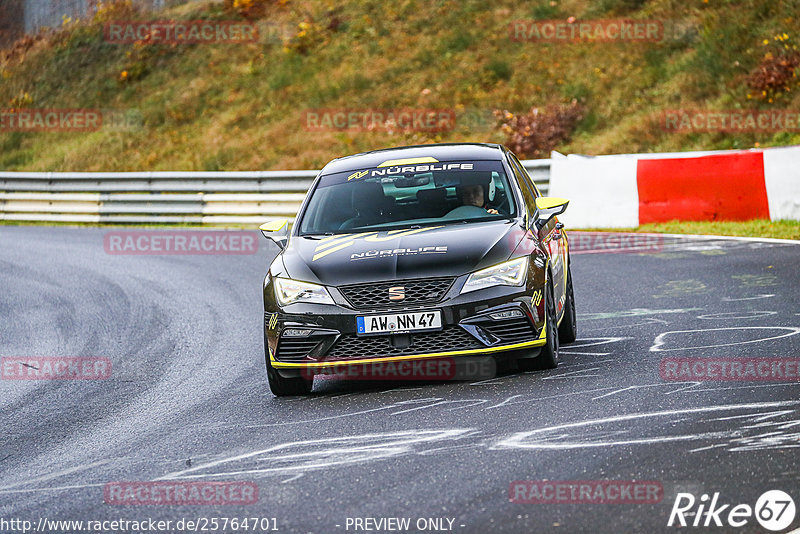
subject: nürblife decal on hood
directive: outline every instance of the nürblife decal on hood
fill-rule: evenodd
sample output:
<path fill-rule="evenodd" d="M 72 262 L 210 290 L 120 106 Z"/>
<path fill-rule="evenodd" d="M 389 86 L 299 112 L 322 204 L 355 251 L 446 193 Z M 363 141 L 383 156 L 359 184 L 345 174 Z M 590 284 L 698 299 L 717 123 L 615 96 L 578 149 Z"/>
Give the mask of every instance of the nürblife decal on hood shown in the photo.
<path fill-rule="evenodd" d="M 350 261 L 397 256 L 409 256 L 425 254 L 443 254 L 447 253 L 447 246 L 441 245 L 439 246 L 430 246 L 411 248 L 406 248 L 384 249 L 383 250 L 375 249 L 358 253 L 352 253 L 350 257 Z"/>
<path fill-rule="evenodd" d="M 440 228 L 443 226 L 433 226 L 421 228 L 392 230 L 384 232 L 371 232 L 355 234 L 343 234 L 331 236 L 323 239 L 315 249 L 312 261 L 315 261 L 328 255 L 351 246 L 357 241 L 380 243 L 393 240 L 397 238 L 416 234 Z M 351 254 L 351 260 L 398 255 L 421 254 L 439 254 L 448 252 L 446 246 L 430 245 L 432 246 L 419 247 L 404 249 L 379 249 Z M 368 251 L 370 255 L 366 256 Z"/>

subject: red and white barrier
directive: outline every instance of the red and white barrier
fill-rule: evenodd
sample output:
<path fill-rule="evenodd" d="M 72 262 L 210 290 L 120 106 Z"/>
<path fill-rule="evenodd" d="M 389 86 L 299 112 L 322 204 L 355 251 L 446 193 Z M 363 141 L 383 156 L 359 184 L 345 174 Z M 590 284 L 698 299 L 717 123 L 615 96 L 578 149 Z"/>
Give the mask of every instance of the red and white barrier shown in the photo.
<path fill-rule="evenodd" d="M 800 219 L 800 146 L 756 150 L 617 155 L 591 157 L 576 155 L 565 156 L 552 154 L 549 195 L 570 198 L 570 206 L 561 219 L 572 228 L 612 228 L 635 227 L 643 224 L 676 220 L 691 221 L 770 219 Z"/>

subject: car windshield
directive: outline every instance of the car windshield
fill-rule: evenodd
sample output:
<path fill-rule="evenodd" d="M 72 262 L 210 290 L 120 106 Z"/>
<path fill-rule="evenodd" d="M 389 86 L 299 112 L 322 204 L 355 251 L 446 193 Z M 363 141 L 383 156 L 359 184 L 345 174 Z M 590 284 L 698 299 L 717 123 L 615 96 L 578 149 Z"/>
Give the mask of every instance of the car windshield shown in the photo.
<path fill-rule="evenodd" d="M 372 230 L 387 230 L 417 225 L 422 226 L 507 219 L 516 215 L 516 206 L 501 161 L 453 162 L 440 162 L 410 165 L 382 165 L 376 168 L 355 168 L 348 171 L 323 175 L 313 193 L 300 221 L 300 235 L 313 235 Z"/>

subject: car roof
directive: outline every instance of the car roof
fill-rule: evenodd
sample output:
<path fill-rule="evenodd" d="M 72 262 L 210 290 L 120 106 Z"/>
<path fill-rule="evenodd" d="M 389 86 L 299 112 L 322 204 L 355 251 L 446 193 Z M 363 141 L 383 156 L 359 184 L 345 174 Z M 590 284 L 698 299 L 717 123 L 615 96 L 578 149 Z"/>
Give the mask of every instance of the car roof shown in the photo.
<path fill-rule="evenodd" d="M 397 147 L 366 152 L 335 159 L 328 163 L 323 169 L 324 174 L 343 172 L 351 170 L 377 167 L 383 163 L 392 160 L 431 157 L 439 161 L 502 160 L 503 145 L 486 143 L 442 143 Z"/>

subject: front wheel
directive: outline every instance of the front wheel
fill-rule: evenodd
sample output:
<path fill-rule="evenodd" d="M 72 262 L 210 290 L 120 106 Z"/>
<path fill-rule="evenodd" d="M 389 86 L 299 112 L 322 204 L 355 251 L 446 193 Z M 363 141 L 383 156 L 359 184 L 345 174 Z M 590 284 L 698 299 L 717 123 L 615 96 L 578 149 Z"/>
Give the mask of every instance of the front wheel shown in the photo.
<path fill-rule="evenodd" d="M 558 329 L 559 339 L 560 343 L 573 343 L 577 338 L 576 310 L 574 296 L 573 283 L 571 274 L 571 270 L 568 266 L 564 313 L 561 324 Z"/>
<path fill-rule="evenodd" d="M 554 369 L 558 366 L 558 358 L 559 338 L 553 290 L 551 280 L 547 285 L 547 293 L 545 306 L 546 310 L 546 344 L 542 347 L 539 355 L 534 358 L 518 360 L 518 366 L 523 371 L 528 371 Z"/>
<path fill-rule="evenodd" d="M 313 385 L 313 380 L 309 380 L 302 377 L 303 376 L 287 378 L 280 375 L 277 370 L 273 368 L 269 362 L 267 362 L 267 375 L 270 388 L 272 393 L 276 396 L 293 396 L 306 395 L 311 392 Z"/>
<path fill-rule="evenodd" d="M 277 370 L 271 364 L 270 353 L 268 345 L 267 328 L 265 323 L 264 332 L 264 344 L 265 360 L 267 376 L 271 392 L 276 396 L 291 396 L 306 395 L 310 393 L 313 387 L 313 378 L 309 380 L 301 376 L 288 378 L 281 376 Z"/>

